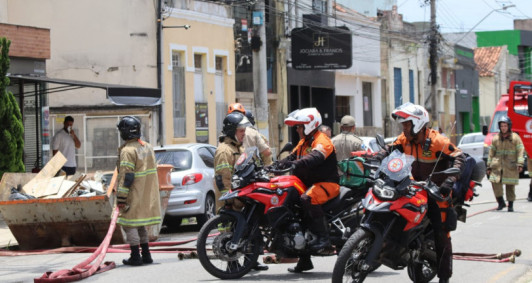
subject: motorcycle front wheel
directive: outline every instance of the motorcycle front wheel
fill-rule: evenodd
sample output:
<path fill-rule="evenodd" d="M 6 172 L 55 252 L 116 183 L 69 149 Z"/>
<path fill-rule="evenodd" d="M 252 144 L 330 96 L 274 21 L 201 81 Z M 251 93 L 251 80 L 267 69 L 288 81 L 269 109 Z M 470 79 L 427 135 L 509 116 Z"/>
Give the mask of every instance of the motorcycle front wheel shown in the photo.
<path fill-rule="evenodd" d="M 427 242 L 427 247 L 419 259 L 414 262 L 409 263 L 407 271 L 410 279 L 415 283 L 427 283 L 431 281 L 437 274 L 437 258 L 434 241 L 431 240 Z"/>
<path fill-rule="evenodd" d="M 236 279 L 240 278 L 249 272 L 256 263 L 261 250 L 261 238 L 245 234 L 239 242 L 239 246 L 235 251 L 229 248 L 236 225 L 236 218 L 229 215 L 221 214 L 207 221 L 202 227 L 199 233 L 197 243 L 197 251 L 200 262 L 206 271 L 212 275 L 221 279 Z"/>
<path fill-rule="evenodd" d="M 368 274 L 373 268 L 363 271 L 361 268 L 364 263 L 365 258 L 367 257 L 374 242 L 374 235 L 366 230 L 358 228 L 355 232 L 348 240 L 343 247 L 339 254 L 334 267 L 332 277 L 332 283 L 351 282 L 358 283 L 363 282 Z"/>

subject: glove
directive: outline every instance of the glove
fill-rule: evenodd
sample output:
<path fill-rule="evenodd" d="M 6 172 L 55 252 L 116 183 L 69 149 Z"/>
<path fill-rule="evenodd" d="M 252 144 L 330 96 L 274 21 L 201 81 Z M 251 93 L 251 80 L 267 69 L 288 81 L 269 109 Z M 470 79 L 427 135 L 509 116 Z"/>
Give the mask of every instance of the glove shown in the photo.
<path fill-rule="evenodd" d="M 282 170 L 285 169 L 289 168 L 293 165 L 293 161 L 289 160 L 285 158 L 285 159 L 280 160 L 278 166 L 278 168 Z"/>
<path fill-rule="evenodd" d="M 448 177 L 442 184 L 440 187 L 440 193 L 445 197 L 446 197 L 451 193 L 453 186 L 455 182 L 455 178 L 453 177 Z"/>

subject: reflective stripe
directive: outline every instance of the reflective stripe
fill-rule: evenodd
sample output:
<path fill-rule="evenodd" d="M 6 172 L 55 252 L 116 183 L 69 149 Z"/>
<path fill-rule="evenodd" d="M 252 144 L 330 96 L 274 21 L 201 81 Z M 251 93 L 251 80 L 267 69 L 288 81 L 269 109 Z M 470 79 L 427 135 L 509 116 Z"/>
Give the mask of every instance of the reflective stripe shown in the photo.
<path fill-rule="evenodd" d="M 143 177 L 151 174 L 155 174 L 157 173 L 157 169 L 155 168 L 151 168 L 153 169 L 149 169 L 145 171 L 137 172 L 135 173 L 135 177 Z"/>
<path fill-rule="evenodd" d="M 117 191 L 119 193 L 124 193 L 128 194 L 129 192 L 129 188 L 123 187 L 119 187 Z"/>
<path fill-rule="evenodd" d="M 130 169 L 135 169 L 135 164 L 131 162 L 127 161 L 121 161 L 120 164 L 121 168 L 122 166 L 132 168 Z"/>
<path fill-rule="evenodd" d="M 126 226 L 146 226 L 151 225 L 158 224 L 162 221 L 160 216 L 156 216 L 156 217 L 145 218 L 139 219 L 127 219 L 119 217 L 117 221 L 118 224 Z"/>
<path fill-rule="evenodd" d="M 218 164 L 215 169 L 215 171 L 217 171 L 225 169 L 230 169 L 231 171 L 233 170 L 233 166 L 232 166 L 228 163 L 227 162 L 223 162 L 223 163 Z"/>

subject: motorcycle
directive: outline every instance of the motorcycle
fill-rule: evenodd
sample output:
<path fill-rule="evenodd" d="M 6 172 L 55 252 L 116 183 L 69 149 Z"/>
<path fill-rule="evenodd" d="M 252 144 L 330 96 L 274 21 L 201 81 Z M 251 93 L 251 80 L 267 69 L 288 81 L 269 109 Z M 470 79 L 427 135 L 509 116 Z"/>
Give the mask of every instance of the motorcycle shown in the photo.
<path fill-rule="evenodd" d="M 439 187 L 430 180 L 419 182 L 410 179 L 411 166 L 415 158 L 395 150 L 386 158 L 382 162 L 375 174 L 376 181 L 362 202 L 364 210 L 360 225 L 350 237 L 343 247 L 339 254 L 333 270 L 332 282 L 363 282 L 366 277 L 377 265 L 382 264 L 396 270 L 407 268 L 409 277 L 415 282 L 428 282 L 437 275 L 437 259 L 432 229 L 426 215 L 429 197 L 442 201 L 447 200 L 439 192 Z M 449 175 L 460 173 L 459 169 L 451 168 L 444 171 L 432 173 Z"/>
<path fill-rule="evenodd" d="M 219 211 L 219 215 L 209 220 L 200 230 L 197 243 L 197 251 L 200 262 L 206 271 L 221 279 L 237 279 L 248 273 L 254 266 L 260 254 L 264 252 L 275 253 L 277 258 L 292 258 L 305 254 L 325 256 L 335 254 L 333 250 L 310 251 L 309 247 L 318 238 L 305 226 L 303 213 L 297 203 L 285 205 L 300 197 L 307 189 L 301 180 L 293 175 L 286 175 L 294 168 L 280 169 L 275 163 L 271 166 L 260 166 L 256 148 L 250 148 L 243 153 L 237 161 L 232 179 L 232 189 L 219 199 L 225 201 L 225 206 Z M 330 228 L 330 241 L 338 252 L 360 221 L 360 201 L 367 192 L 367 188 L 353 188 L 341 187 L 339 196 L 322 205 Z"/>

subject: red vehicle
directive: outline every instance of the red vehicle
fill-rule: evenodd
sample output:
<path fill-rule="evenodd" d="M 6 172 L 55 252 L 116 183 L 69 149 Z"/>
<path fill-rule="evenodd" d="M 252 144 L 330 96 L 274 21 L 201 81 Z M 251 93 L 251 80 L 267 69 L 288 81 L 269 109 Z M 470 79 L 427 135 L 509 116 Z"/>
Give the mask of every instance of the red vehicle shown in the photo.
<path fill-rule="evenodd" d="M 367 275 L 380 263 L 396 270 L 407 268 L 409 277 L 415 282 L 429 282 L 437 273 L 437 262 L 432 230 L 429 219 L 425 217 L 427 210 L 428 197 L 432 197 L 442 201 L 438 186 L 429 181 L 423 182 L 416 182 L 410 179 L 411 165 L 415 158 L 395 150 L 382 163 L 376 173 L 377 178 L 362 202 L 364 209 L 363 217 L 359 226 L 345 244 L 339 254 L 333 271 L 332 282 L 363 282 Z M 459 169 L 451 168 L 444 171 L 432 174 L 456 174 Z"/>
<path fill-rule="evenodd" d="M 501 117 L 506 115 L 512 120 L 512 131 L 518 133 L 524 144 L 528 156 L 530 156 L 532 152 L 532 106 L 529 105 L 532 103 L 532 83 L 523 81 L 511 81 L 508 94 L 503 94 L 498 102 L 491 120 L 489 128 L 486 126 L 483 127 L 483 133 L 486 137 L 484 143 L 484 151 L 483 158 L 485 162 L 487 160 L 489 149 L 494 135 L 499 132 L 498 126 L 498 122 Z"/>
<path fill-rule="evenodd" d="M 306 191 L 306 187 L 300 179 L 293 175 L 271 176 L 271 173 L 283 174 L 292 170 L 278 170 L 273 167 L 262 167 L 256 164 L 253 148 L 249 148 L 237 161 L 232 179 L 232 189 L 221 197 L 226 203 L 217 216 L 209 220 L 200 230 L 197 242 L 197 251 L 200 262 L 207 272 L 221 279 L 234 279 L 242 277 L 250 271 L 260 254 L 265 250 L 276 254 L 276 258 L 293 258 L 305 254 L 325 256 L 335 254 L 335 250 L 326 250 L 314 251 L 309 248 L 317 238 L 304 224 L 302 212 L 296 204 L 288 206 L 282 205 L 289 199 L 299 199 L 300 195 Z M 359 222 L 360 201 L 367 191 L 367 187 L 341 187 L 339 196 L 322 205 L 328 223 L 331 242 L 338 252 Z"/>

